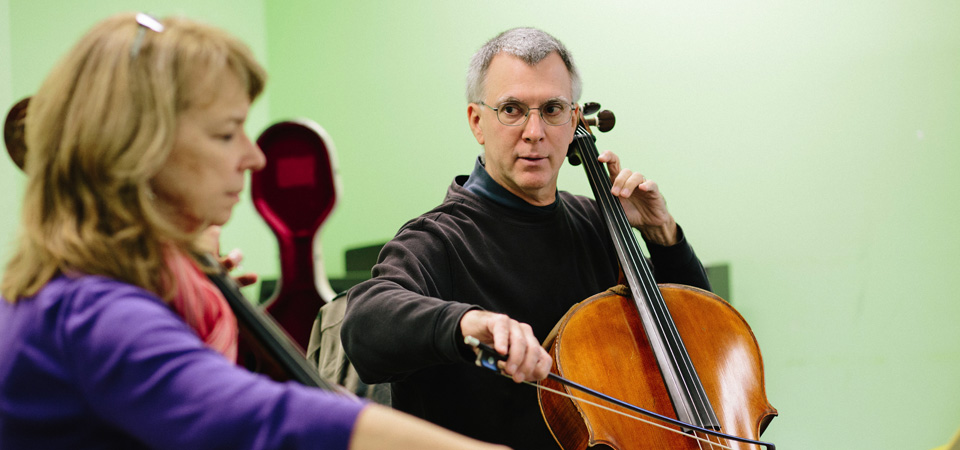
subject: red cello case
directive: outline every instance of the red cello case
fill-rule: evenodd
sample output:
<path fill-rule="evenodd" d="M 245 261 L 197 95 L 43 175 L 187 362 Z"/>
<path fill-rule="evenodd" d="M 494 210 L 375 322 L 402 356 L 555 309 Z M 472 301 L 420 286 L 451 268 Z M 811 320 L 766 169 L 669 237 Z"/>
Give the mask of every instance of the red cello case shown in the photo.
<path fill-rule="evenodd" d="M 280 280 L 274 293 L 265 303 L 265 308 L 302 349 L 306 348 L 312 326 L 320 307 L 335 296 L 324 271 L 318 231 L 336 204 L 339 184 L 333 143 L 326 131 L 316 123 L 305 119 L 278 122 L 266 129 L 256 141 L 266 156 L 267 163 L 264 169 L 253 173 L 251 187 L 254 206 L 276 235 L 279 244 L 280 264 Z"/>

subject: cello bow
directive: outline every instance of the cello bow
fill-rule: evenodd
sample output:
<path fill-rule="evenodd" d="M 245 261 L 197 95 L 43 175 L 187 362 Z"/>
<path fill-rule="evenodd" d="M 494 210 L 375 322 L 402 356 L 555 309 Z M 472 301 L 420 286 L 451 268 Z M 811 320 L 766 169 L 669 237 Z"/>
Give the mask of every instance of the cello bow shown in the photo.
<path fill-rule="evenodd" d="M 704 428 L 669 417 L 637 406 L 564 378 L 551 372 L 547 374 L 548 379 L 586 394 L 601 401 L 612 404 L 659 421 L 712 436 L 765 447 L 769 450 L 776 450 L 775 444 L 731 435 L 710 429 Z M 477 349 L 476 365 L 499 373 L 497 362 L 506 360 L 506 356 L 498 353 L 496 350 L 471 335 L 464 338 L 465 343 Z M 529 382 L 523 382 L 538 389 L 547 389 L 540 385 Z M 549 391 L 556 394 L 565 396 L 570 394 L 554 390 Z"/>

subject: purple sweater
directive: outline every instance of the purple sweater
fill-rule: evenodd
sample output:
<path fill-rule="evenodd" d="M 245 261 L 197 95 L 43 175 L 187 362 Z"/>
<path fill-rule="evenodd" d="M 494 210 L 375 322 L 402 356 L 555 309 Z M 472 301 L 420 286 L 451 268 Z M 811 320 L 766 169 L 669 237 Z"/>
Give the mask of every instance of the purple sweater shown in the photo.
<path fill-rule="evenodd" d="M 103 277 L 85 276 L 77 278 L 56 277 L 34 297 L 13 304 L 0 299 L 0 448 L 130 449 L 135 448 L 178 449 L 290 449 L 297 448 L 346 449 L 355 420 L 364 403 L 293 383 L 280 384 L 238 367 L 204 345 L 180 318 L 151 293 L 136 287 Z"/>

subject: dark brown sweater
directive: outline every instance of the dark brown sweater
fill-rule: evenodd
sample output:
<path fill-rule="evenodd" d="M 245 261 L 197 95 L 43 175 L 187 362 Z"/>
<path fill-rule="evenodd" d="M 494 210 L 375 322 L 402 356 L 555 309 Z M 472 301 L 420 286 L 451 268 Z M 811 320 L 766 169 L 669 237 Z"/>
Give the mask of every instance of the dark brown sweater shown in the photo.
<path fill-rule="evenodd" d="M 617 284 L 618 259 L 594 200 L 560 191 L 556 207 L 525 210 L 505 207 L 463 188 L 466 177 L 457 177 L 440 206 L 404 225 L 392 241 L 383 248 L 371 279 L 352 288 L 341 335 L 345 351 L 365 383 L 392 382 L 393 407 L 472 437 L 521 449 L 558 448 L 540 415 L 535 389 L 473 365 L 471 352 L 464 345 L 458 329 L 459 319 L 467 310 L 479 308 L 505 314 L 530 326 L 541 341 L 573 304 Z M 710 289 L 703 267 L 681 233 L 681 241 L 670 248 L 647 244 L 659 283 L 680 283 Z"/>

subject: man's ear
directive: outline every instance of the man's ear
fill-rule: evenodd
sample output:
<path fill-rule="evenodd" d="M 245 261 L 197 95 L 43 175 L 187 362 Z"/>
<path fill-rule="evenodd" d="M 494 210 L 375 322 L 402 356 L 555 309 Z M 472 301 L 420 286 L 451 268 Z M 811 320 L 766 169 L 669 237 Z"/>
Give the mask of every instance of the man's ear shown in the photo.
<path fill-rule="evenodd" d="M 485 142 L 482 129 L 480 123 L 480 106 L 475 103 L 469 103 L 467 109 L 469 125 L 477 141 L 480 145 L 484 145 Z"/>
<path fill-rule="evenodd" d="M 579 108 L 575 110 L 569 125 L 570 127 L 569 132 L 570 130 L 570 142 L 572 142 L 574 137 L 576 128 L 580 121 L 580 114 L 581 112 Z"/>
<path fill-rule="evenodd" d="M 580 121 L 582 110 L 578 105 L 576 109 L 574 111 L 572 117 L 571 123 L 570 125 L 573 130 L 577 130 L 576 129 Z"/>

